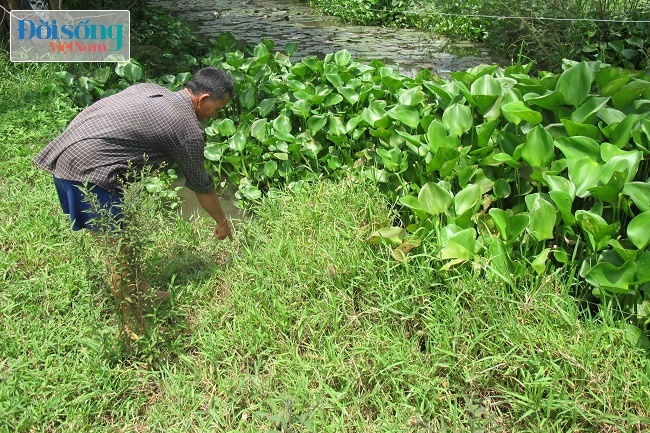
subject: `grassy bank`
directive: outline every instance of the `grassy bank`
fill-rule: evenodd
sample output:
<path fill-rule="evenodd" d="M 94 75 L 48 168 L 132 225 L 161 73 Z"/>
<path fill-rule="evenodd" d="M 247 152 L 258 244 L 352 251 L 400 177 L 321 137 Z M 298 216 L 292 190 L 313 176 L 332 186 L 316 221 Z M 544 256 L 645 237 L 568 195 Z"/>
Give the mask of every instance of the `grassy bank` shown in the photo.
<path fill-rule="evenodd" d="M 141 253 L 146 275 L 155 286 L 172 289 L 173 300 L 153 314 L 153 330 L 128 353 L 115 335 L 118 328 L 110 296 L 103 282 L 103 258 L 95 242 L 85 233 L 73 233 L 60 211 L 49 174 L 33 167 L 30 160 L 76 113 L 71 103 L 46 88 L 57 66 L 11 65 L 4 55 L 0 61 L 0 183 L 3 192 L 0 214 L 0 431 L 398 431 L 581 432 L 604 431 L 638 432 L 650 429 L 650 359 L 629 341 L 626 324 L 600 313 L 590 317 L 571 296 L 571 280 L 564 274 L 532 276 L 513 287 L 486 280 L 478 268 L 449 273 L 438 272 L 434 251 L 424 243 L 405 264 L 396 262 L 386 248 L 363 242 L 372 231 L 391 220 L 389 205 L 372 185 L 349 179 L 339 183 L 323 183 L 264 202 L 251 221 L 238 223 L 235 243 L 214 241 L 208 221 L 185 222 L 173 216 L 150 218 L 150 243 Z"/>

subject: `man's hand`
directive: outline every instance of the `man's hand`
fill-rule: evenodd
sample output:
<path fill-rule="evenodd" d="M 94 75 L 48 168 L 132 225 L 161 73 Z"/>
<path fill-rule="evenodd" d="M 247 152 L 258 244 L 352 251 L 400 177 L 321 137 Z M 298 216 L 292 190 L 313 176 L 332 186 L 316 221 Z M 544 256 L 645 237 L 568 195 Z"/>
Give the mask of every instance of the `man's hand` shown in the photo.
<path fill-rule="evenodd" d="M 230 241 L 233 241 L 232 230 L 232 228 L 228 220 L 224 220 L 223 222 L 218 224 L 217 227 L 214 232 L 216 238 L 220 240 L 223 240 L 229 237 Z"/>
<path fill-rule="evenodd" d="M 195 193 L 198 200 L 201 205 L 215 221 L 217 223 L 217 227 L 214 232 L 216 238 L 222 240 L 228 237 L 233 242 L 232 228 L 221 207 L 219 199 L 215 191 L 208 193 Z"/>

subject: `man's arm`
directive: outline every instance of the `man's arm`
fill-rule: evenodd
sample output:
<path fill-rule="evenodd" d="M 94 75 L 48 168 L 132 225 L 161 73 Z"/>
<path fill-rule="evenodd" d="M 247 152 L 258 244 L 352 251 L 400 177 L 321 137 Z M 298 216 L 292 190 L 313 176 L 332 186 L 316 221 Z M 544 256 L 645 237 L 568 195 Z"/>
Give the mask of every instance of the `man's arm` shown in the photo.
<path fill-rule="evenodd" d="M 227 236 L 232 241 L 233 239 L 231 226 L 221 207 L 219 199 L 215 191 L 208 193 L 195 193 L 197 199 L 203 208 L 217 223 L 217 227 L 215 230 L 215 236 L 219 239 L 225 239 Z"/>

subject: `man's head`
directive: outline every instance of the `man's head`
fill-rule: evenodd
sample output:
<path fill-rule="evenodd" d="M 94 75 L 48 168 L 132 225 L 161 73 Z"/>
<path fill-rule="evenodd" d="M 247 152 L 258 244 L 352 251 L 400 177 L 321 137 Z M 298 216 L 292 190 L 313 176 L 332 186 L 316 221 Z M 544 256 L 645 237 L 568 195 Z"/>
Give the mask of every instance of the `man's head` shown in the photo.
<path fill-rule="evenodd" d="M 202 121 L 209 118 L 215 117 L 218 111 L 226 105 L 234 94 L 234 90 L 231 77 L 224 71 L 220 69 L 212 67 L 200 69 L 196 74 L 195 73 L 186 85 L 186 90 L 191 97 L 198 120 Z"/>

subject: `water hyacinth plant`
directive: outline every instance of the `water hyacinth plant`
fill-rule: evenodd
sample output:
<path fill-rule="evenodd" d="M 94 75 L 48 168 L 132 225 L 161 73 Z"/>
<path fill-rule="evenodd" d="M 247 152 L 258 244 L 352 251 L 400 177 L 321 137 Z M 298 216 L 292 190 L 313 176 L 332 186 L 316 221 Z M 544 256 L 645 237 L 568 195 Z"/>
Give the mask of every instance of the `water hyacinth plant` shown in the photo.
<path fill-rule="evenodd" d="M 319 59 L 311 57 L 292 63 L 298 45 L 289 43 L 282 52 L 276 52 L 272 42 L 265 41 L 250 49 L 238 50 L 231 34 L 222 34 L 199 64 L 224 68 L 233 76 L 237 95 L 222 117 L 207 125 L 205 155 L 212 169 L 229 183 L 237 186 L 241 200 L 256 200 L 282 186 L 298 187 L 305 180 L 354 174 L 374 181 L 402 210 L 402 224 L 377 231 L 369 240 L 403 248 L 396 258 L 406 260 L 409 251 L 422 240 L 436 244 L 443 268 L 448 269 L 466 262 L 479 262 L 492 276 L 514 284 L 523 274 L 566 265 L 575 267 L 597 297 L 617 301 L 640 327 L 650 324 L 650 231 L 646 229 L 650 220 L 650 82 L 645 73 L 617 68 L 600 62 L 565 62 L 563 73 L 530 75 L 530 65 L 499 66 L 483 65 L 443 79 L 425 70 L 412 79 L 399 74 L 379 61 L 359 62 L 344 50 Z M 181 74 L 157 80 L 161 83 L 177 89 L 188 76 Z M 131 67 L 118 70 L 125 78 L 138 76 Z"/>
<path fill-rule="evenodd" d="M 219 65 L 234 72 L 240 97 L 233 118 L 218 120 L 206 130 L 210 140 L 205 156 L 233 181 L 245 184 L 244 197 L 258 197 L 255 186 L 267 187 L 357 169 L 359 175 L 373 179 L 406 210 L 402 237 L 386 236 L 387 241 L 400 244 L 403 239 L 435 231 L 441 258 L 449 266 L 476 259 L 488 260 L 490 271 L 511 282 L 531 267 L 540 274 L 550 265 L 574 264 L 598 296 L 625 294 L 639 320 L 646 322 L 649 304 L 646 291 L 650 282 L 644 264 L 648 260 L 650 193 L 648 156 L 650 135 L 650 83 L 643 73 L 616 68 L 597 62 L 566 62 L 564 73 L 529 76 L 527 66 L 484 66 L 453 74 L 447 81 L 424 71 L 412 80 L 375 61 L 367 65 L 353 60 L 346 51 L 293 63 L 287 61 L 292 52 L 270 54 L 268 41 L 254 48 L 252 56 L 226 55 Z"/>

